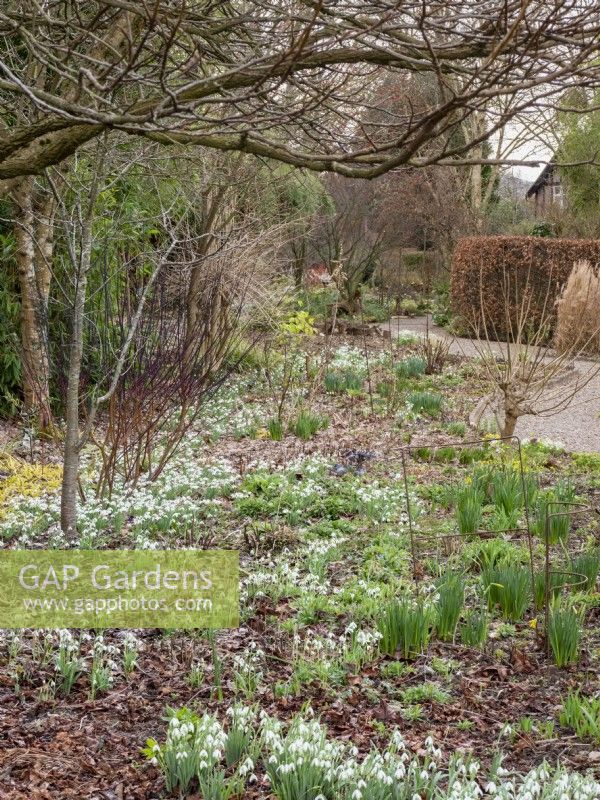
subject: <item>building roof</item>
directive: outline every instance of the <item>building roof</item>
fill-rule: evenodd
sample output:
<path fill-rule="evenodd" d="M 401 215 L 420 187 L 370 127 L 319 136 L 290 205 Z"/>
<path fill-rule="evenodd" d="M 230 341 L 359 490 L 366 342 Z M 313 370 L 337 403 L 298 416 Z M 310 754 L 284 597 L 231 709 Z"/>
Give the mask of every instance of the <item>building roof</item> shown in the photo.
<path fill-rule="evenodd" d="M 543 169 L 535 181 L 527 191 L 526 195 L 527 199 L 537 192 L 540 188 L 546 184 L 551 175 L 555 167 L 554 159 L 543 168 Z"/>

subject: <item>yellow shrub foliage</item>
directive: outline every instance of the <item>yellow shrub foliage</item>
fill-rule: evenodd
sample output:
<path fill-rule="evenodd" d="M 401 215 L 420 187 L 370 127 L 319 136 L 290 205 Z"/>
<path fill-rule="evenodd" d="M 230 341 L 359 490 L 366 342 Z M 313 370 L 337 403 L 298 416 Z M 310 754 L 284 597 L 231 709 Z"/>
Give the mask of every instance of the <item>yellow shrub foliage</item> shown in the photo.
<path fill-rule="evenodd" d="M 54 464 L 31 464 L 17 459 L 12 456 L 0 454 L 0 519 L 8 510 L 8 501 L 13 497 L 20 495 L 31 497 L 37 497 L 45 492 L 55 490 L 60 486 L 62 478 L 62 467 Z"/>

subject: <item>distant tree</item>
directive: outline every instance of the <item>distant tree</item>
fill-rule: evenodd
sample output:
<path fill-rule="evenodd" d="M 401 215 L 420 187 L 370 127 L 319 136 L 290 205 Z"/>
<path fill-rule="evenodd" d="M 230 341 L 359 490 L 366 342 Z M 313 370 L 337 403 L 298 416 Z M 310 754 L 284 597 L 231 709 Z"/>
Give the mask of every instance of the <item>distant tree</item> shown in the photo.
<path fill-rule="evenodd" d="M 600 91 L 592 94 L 581 91 L 570 92 L 566 100 L 571 108 L 589 112 L 584 114 L 563 112 L 558 115 L 558 124 L 560 143 L 556 159 L 565 166 L 559 168 L 562 181 L 566 190 L 567 207 L 564 225 L 567 231 L 581 236 L 600 237 Z"/>
<path fill-rule="evenodd" d="M 227 0 L 220 2 L 117 0 L 77 3 L 7 0 L 0 8 L 0 191 L 12 191 L 21 304 L 21 342 L 26 405 L 43 428 L 51 417 L 47 341 L 47 309 L 55 200 L 41 177 L 47 167 L 64 163 L 91 140 L 123 134 L 171 147 L 187 146 L 225 153 L 238 151 L 317 172 L 330 171 L 346 177 L 374 178 L 400 166 L 471 166 L 476 185 L 481 165 L 499 163 L 482 151 L 483 142 L 528 108 L 555 103 L 567 87 L 598 85 L 597 43 L 600 32 L 600 7 L 588 0 L 509 2 L 503 0 L 456 0 L 426 4 L 418 0 L 321 0 Z M 391 80 L 410 97 L 411 85 L 426 74 L 435 88 L 429 102 L 390 114 L 380 103 Z M 488 116 L 494 99 L 503 99 L 503 113 Z"/>
<path fill-rule="evenodd" d="M 288 230 L 287 247 L 289 251 L 294 284 L 298 289 L 302 288 L 307 261 L 315 252 L 311 245 L 315 227 L 319 220 L 325 219 L 334 212 L 334 202 L 321 176 L 309 171 L 290 167 L 284 164 L 270 163 L 262 170 L 263 194 L 258 204 L 262 212 L 274 221 L 285 222 Z"/>
<path fill-rule="evenodd" d="M 333 210 L 327 209 L 315 223 L 313 247 L 318 258 L 329 265 L 341 297 L 341 304 L 350 315 L 359 312 L 362 284 L 374 273 L 382 250 L 387 227 L 392 222 L 378 212 L 377 196 L 380 190 L 380 182 L 352 180 L 338 176 L 329 176 L 326 183 L 333 205 Z"/>

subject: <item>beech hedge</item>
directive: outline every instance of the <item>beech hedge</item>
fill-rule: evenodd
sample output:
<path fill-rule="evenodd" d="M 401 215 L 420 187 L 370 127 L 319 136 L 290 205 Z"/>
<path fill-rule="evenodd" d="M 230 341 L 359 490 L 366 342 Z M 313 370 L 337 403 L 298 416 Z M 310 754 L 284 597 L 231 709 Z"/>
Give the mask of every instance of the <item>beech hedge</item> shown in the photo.
<path fill-rule="evenodd" d="M 453 310 L 469 328 L 480 329 L 484 321 L 490 338 L 505 339 L 511 326 L 515 326 L 522 304 L 527 303 L 527 324 L 536 330 L 543 323 L 551 334 L 556 318 L 556 301 L 576 261 L 586 259 L 595 267 L 600 264 L 600 240 L 564 239 L 527 236 L 474 236 L 460 239 L 454 251 L 451 276 L 451 298 Z"/>

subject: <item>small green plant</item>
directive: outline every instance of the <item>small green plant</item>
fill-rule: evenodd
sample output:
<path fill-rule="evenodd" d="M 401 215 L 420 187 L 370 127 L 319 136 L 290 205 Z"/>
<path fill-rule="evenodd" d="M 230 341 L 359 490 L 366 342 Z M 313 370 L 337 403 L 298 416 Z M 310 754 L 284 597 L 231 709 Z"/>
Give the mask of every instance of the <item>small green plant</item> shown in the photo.
<path fill-rule="evenodd" d="M 58 676 L 57 685 L 59 690 L 65 695 L 70 694 L 73 686 L 83 671 L 83 661 L 80 656 L 80 647 L 79 642 L 66 630 L 60 632 L 60 638 L 58 650 L 55 666 Z"/>
<path fill-rule="evenodd" d="M 125 635 L 123 647 L 123 669 L 126 676 L 130 676 L 137 666 L 140 643 L 134 635 L 129 632 Z"/>
<path fill-rule="evenodd" d="M 90 699 L 94 700 L 99 693 L 107 692 L 111 687 L 113 683 L 113 677 L 111 667 L 112 663 L 112 656 L 117 652 L 114 646 L 105 644 L 103 636 L 97 636 L 94 642 L 93 648 L 92 663 L 90 675 Z"/>
<path fill-rule="evenodd" d="M 531 736 L 534 732 L 534 724 L 532 718 L 527 716 L 524 716 L 519 719 L 516 726 L 516 732 L 527 736 Z"/>
<path fill-rule="evenodd" d="M 543 722 L 537 722 L 537 730 L 539 737 L 543 740 L 551 740 L 556 738 L 555 726 L 552 720 L 547 721 Z"/>
<path fill-rule="evenodd" d="M 254 708 L 240 704 L 235 704 L 227 710 L 230 722 L 224 749 L 225 762 L 228 768 L 233 767 L 241 762 L 244 757 L 251 755 L 253 763 L 255 761 L 258 750 L 253 724 L 255 722 L 256 712 Z"/>
<path fill-rule="evenodd" d="M 456 573 L 448 573 L 438 587 L 437 614 L 436 629 L 438 637 L 443 641 L 449 641 L 453 640 L 464 602 L 464 575 Z"/>
<path fill-rule="evenodd" d="M 466 435 L 467 427 L 464 422 L 457 421 L 449 423 L 446 427 L 446 430 L 450 436 L 451 435 L 457 436 L 462 438 Z"/>
<path fill-rule="evenodd" d="M 404 298 L 400 303 L 400 309 L 403 315 L 411 317 L 416 315 L 419 307 L 417 302 L 411 298 Z"/>
<path fill-rule="evenodd" d="M 482 573 L 483 586 L 488 598 L 488 605 L 490 610 L 499 604 L 504 620 L 515 622 L 522 620 L 531 599 L 531 574 L 526 568 L 510 564 L 503 565 L 486 569 Z"/>
<path fill-rule="evenodd" d="M 474 533 L 480 529 L 482 519 L 484 496 L 480 489 L 473 485 L 467 485 L 456 493 L 456 517 L 460 534 Z"/>
<path fill-rule="evenodd" d="M 514 559 L 514 545 L 507 541 L 501 538 L 492 538 L 494 539 L 481 540 L 473 543 L 473 559 L 481 571 L 497 566 L 501 562 L 509 562 Z"/>
<path fill-rule="evenodd" d="M 380 669 L 382 677 L 389 678 L 399 678 L 405 676 L 413 671 L 413 667 L 401 661 L 394 661 L 382 664 Z"/>
<path fill-rule="evenodd" d="M 497 625 L 496 632 L 499 638 L 508 639 L 515 637 L 517 633 L 517 629 L 515 625 L 505 622 Z M 501 650 L 496 652 L 501 652 L 500 658 L 504 658 L 505 652 Z"/>
<path fill-rule="evenodd" d="M 568 573 L 564 573 L 557 571 L 551 571 L 549 577 L 549 593 L 550 599 L 554 599 L 558 598 L 564 586 L 568 586 L 577 579 Z M 535 574 L 535 593 L 534 600 L 536 609 L 540 609 L 544 608 L 545 602 L 546 578 L 545 571 L 541 570 Z"/>
<path fill-rule="evenodd" d="M 548 624 L 548 637 L 557 667 L 561 668 L 578 661 L 581 637 L 582 614 L 576 611 L 573 605 L 556 601 L 552 604 Z"/>
<path fill-rule="evenodd" d="M 204 683 L 205 673 L 203 665 L 197 662 L 192 663 L 188 672 L 185 678 L 185 680 L 189 687 L 197 689 L 202 687 Z"/>
<path fill-rule="evenodd" d="M 569 536 L 571 520 L 570 516 L 571 508 L 564 504 L 574 502 L 575 494 L 573 486 L 566 482 L 561 482 L 551 491 L 539 493 L 536 499 L 531 527 L 533 533 L 544 539 L 548 536 L 549 544 L 566 543 Z"/>
<path fill-rule="evenodd" d="M 514 549 L 514 545 L 504 539 L 498 538 L 474 541 L 470 546 L 471 557 L 481 573 L 490 567 L 495 567 L 502 561 L 509 562 L 513 557 Z"/>
<path fill-rule="evenodd" d="M 442 704 L 448 703 L 451 698 L 450 694 L 446 691 L 442 689 L 436 684 L 432 682 L 424 682 L 424 683 L 409 687 L 401 693 L 402 700 L 407 703 L 436 702 Z"/>
<path fill-rule="evenodd" d="M 453 461 L 456 457 L 456 451 L 453 447 L 449 446 L 440 447 L 435 450 L 434 456 L 434 460 L 439 463 L 448 463 Z"/>
<path fill-rule="evenodd" d="M 362 374 L 355 370 L 349 369 L 344 370 L 329 370 L 324 377 L 324 387 L 326 392 L 333 394 L 341 394 L 351 391 L 358 392 L 362 389 L 363 383 L 363 378 Z"/>
<path fill-rule="evenodd" d="M 233 674 L 236 691 L 243 694 L 249 699 L 253 697 L 263 678 L 263 673 L 260 667 L 264 658 L 264 652 L 252 641 L 249 646 L 240 654 L 235 654 L 233 658 L 234 666 L 234 670 Z"/>
<path fill-rule="evenodd" d="M 363 385 L 363 376 L 359 372 L 352 370 L 347 370 L 343 373 L 344 383 L 344 390 L 347 392 L 361 392 Z"/>
<path fill-rule="evenodd" d="M 459 630 L 460 639 L 463 645 L 481 649 L 487 640 L 489 625 L 489 619 L 485 610 L 469 610 L 465 615 L 464 622 L 460 625 Z"/>
<path fill-rule="evenodd" d="M 457 722 L 456 726 L 458 730 L 463 731 L 469 731 L 474 727 L 474 723 L 470 720 L 465 719 Z"/>
<path fill-rule="evenodd" d="M 399 379 L 409 379 L 418 377 L 424 374 L 426 366 L 425 360 L 416 356 L 411 356 L 397 363 L 395 370 L 396 374 Z"/>
<path fill-rule="evenodd" d="M 391 381 L 383 381 L 377 383 L 376 390 L 377 394 L 381 397 L 388 400 L 395 396 L 396 390 L 395 384 Z"/>
<path fill-rule="evenodd" d="M 577 557 L 572 559 L 570 568 L 572 572 L 585 576 L 585 583 L 580 584 L 577 588 L 583 591 L 592 591 L 595 589 L 600 571 L 600 551 L 597 549 L 580 553 Z M 573 576 L 572 581 L 582 580 Z"/>
<path fill-rule="evenodd" d="M 290 425 L 291 431 L 299 438 L 306 441 L 312 438 L 319 430 L 327 427 L 329 423 L 328 418 L 318 415 L 306 410 L 302 410 L 294 421 Z"/>
<path fill-rule="evenodd" d="M 268 421 L 267 427 L 269 434 L 270 439 L 277 441 L 282 441 L 284 434 L 284 428 L 283 424 L 281 420 L 277 418 L 273 418 Z"/>
<path fill-rule="evenodd" d="M 425 391 L 412 392 L 408 397 L 408 402 L 414 413 L 424 413 L 431 417 L 435 417 L 441 412 L 443 405 L 443 399 L 442 395 Z"/>
<path fill-rule="evenodd" d="M 344 390 L 344 382 L 342 374 L 337 371 L 329 371 L 325 373 L 324 380 L 324 388 L 327 393 L 334 394 L 341 394 Z"/>
<path fill-rule="evenodd" d="M 91 670 L 90 677 L 90 699 L 94 700 L 98 694 L 103 693 L 108 691 L 112 685 L 112 675 L 108 666 L 100 660 L 94 660 Z"/>
<path fill-rule="evenodd" d="M 402 717 L 408 722 L 412 723 L 420 721 L 424 719 L 424 713 L 422 705 L 415 703 L 416 704 L 411 704 L 401 710 Z"/>
<path fill-rule="evenodd" d="M 393 600 L 384 610 L 379 625 L 379 631 L 381 635 L 380 646 L 381 652 L 393 657 L 399 647 L 403 658 L 410 659 L 415 657 L 425 650 L 429 641 L 434 620 L 434 613 L 432 608 L 421 603 L 414 603 L 407 599 L 401 601 Z"/>
<path fill-rule="evenodd" d="M 418 447 L 413 450 L 413 457 L 417 460 L 421 461 L 426 462 L 430 461 L 431 457 L 431 452 L 430 448 L 426 447 Z"/>
<path fill-rule="evenodd" d="M 481 448 L 470 448 L 466 447 L 461 449 L 459 456 L 459 464 L 468 465 L 480 461 L 486 457 L 485 449 Z"/>
<path fill-rule="evenodd" d="M 600 697 L 583 698 L 579 692 L 570 692 L 565 699 L 559 715 L 559 721 L 561 725 L 573 729 L 578 737 L 582 739 L 590 739 L 600 744 Z"/>
<path fill-rule="evenodd" d="M 497 508 L 503 511 L 507 518 L 513 518 L 523 506 L 523 485 L 520 473 L 514 470 L 500 470 L 493 473 L 491 477 L 491 482 L 493 501 Z"/>
<path fill-rule="evenodd" d="M 453 659 L 446 659 L 435 656 L 431 659 L 430 666 L 437 674 L 447 678 L 459 668 L 460 662 Z"/>
<path fill-rule="evenodd" d="M 489 530 L 496 533 L 515 530 L 518 528 L 519 518 L 519 511 L 518 509 L 509 514 L 501 507 L 495 507 L 491 515 L 487 524 Z"/>
<path fill-rule="evenodd" d="M 48 681 L 43 683 L 39 689 L 37 697 L 40 703 L 44 703 L 49 702 L 54 700 L 56 695 L 56 686 L 54 681 Z"/>
<path fill-rule="evenodd" d="M 306 310 L 298 310 L 290 313 L 287 317 L 285 321 L 281 323 L 281 331 L 285 334 L 313 336 L 316 332 L 314 325 L 315 320 Z"/>

